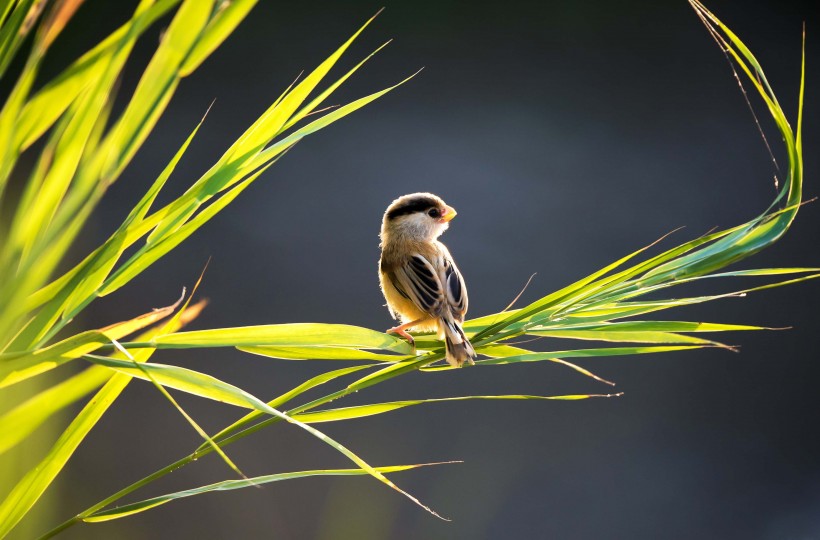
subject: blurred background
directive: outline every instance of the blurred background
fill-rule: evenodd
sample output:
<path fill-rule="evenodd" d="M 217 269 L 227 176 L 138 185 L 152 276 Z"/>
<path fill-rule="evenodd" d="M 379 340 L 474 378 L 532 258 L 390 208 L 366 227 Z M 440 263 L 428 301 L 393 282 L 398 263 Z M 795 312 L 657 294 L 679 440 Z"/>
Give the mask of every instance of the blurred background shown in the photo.
<path fill-rule="evenodd" d="M 725 58 L 685 0 L 512 2 L 392 1 L 345 58 L 339 73 L 391 37 L 396 39 L 340 90 L 333 103 L 342 103 L 393 84 L 424 65 L 423 73 L 392 93 L 300 144 L 204 229 L 124 290 L 95 304 L 81 325 L 94 328 L 173 302 L 212 257 L 200 294 L 212 302 L 192 328 L 307 321 L 348 323 L 382 330 L 392 325 L 377 284 L 378 232 L 383 210 L 397 195 L 433 190 L 460 212 L 444 239 L 468 280 L 471 317 L 502 310 L 537 271 L 521 301 L 532 301 L 684 225 L 665 247 L 760 214 L 774 197 L 775 168 Z M 63 536 L 78 539 L 199 538 L 361 539 L 514 538 L 820 538 L 820 454 L 818 366 L 820 283 L 810 282 L 667 313 L 664 318 L 792 327 L 784 331 L 728 335 L 741 353 L 716 350 L 591 360 L 583 365 L 618 384 L 620 399 L 573 402 L 460 402 L 422 406 L 323 429 L 376 465 L 464 460 L 459 464 L 402 473 L 393 480 L 453 521 L 441 522 L 370 478 L 311 479 L 189 499 L 109 524 L 78 526 Z M 215 99 L 214 108 L 170 184 L 168 195 L 186 190 L 302 70 L 311 70 L 382 6 L 379 2 L 322 0 L 307 2 L 262 2 L 228 42 L 183 84 L 154 133 L 120 181 L 111 189 L 85 239 L 90 250 L 112 232 Z M 91 434 L 45 501 L 57 522 L 187 453 L 201 439 L 152 386 L 134 382 Z M 792 121 L 796 115 L 802 21 L 809 28 L 805 119 L 806 199 L 818 194 L 819 27 L 814 2 L 711 0 L 706 4 L 754 50 Z M 409 375 L 349 397 L 348 404 L 451 395 L 597 393 L 611 390 L 564 368 L 546 363 Z M 268 400 L 329 366 L 267 359 L 228 350 L 159 353 L 153 358 L 214 374 Z M 294 427 L 278 425 L 229 447 L 228 453 L 248 476 L 302 469 L 349 466 L 343 458 Z M 88 0 L 49 60 L 55 71 L 127 19 L 132 3 Z M 743 267 L 819 266 L 820 205 L 803 207 L 787 237 Z M 210 455 L 139 494 L 144 497 L 233 477 L 222 462 Z M 180 394 L 180 403 L 212 433 L 243 413 Z M 160 23 L 136 52 L 132 77 L 122 82 L 127 97 L 161 30 Z M 779 139 L 759 101 L 752 100 L 780 164 Z M 543 347 L 566 348 L 572 343 L 544 339 Z"/>

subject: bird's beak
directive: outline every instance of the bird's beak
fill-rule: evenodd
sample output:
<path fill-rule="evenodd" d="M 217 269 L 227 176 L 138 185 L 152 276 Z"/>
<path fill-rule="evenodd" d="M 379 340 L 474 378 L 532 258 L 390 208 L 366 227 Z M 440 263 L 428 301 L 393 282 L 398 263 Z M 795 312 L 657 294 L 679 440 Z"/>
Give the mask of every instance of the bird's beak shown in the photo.
<path fill-rule="evenodd" d="M 449 206 L 445 205 L 443 209 L 441 214 L 440 221 L 444 223 L 451 221 L 455 216 L 456 218 L 457 213 L 455 209 Z"/>

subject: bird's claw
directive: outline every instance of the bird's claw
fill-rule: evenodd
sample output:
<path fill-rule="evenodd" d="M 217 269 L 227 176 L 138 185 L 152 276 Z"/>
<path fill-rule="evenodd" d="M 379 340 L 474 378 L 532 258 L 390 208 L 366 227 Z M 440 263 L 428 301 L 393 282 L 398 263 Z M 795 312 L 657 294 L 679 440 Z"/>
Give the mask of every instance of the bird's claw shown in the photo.
<path fill-rule="evenodd" d="M 392 334 L 396 334 L 405 339 L 412 348 L 412 355 L 416 357 L 416 347 L 414 338 L 401 326 L 386 329 L 386 333 Z"/>

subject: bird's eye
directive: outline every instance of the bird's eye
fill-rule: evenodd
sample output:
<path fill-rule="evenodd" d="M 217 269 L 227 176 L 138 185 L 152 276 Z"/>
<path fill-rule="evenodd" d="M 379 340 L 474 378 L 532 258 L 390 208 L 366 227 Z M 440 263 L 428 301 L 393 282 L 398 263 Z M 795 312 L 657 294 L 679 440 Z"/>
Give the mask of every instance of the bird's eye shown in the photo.
<path fill-rule="evenodd" d="M 441 215 L 439 210 L 435 208 L 432 209 L 428 211 L 428 215 L 433 218 L 439 218 L 440 216 Z"/>

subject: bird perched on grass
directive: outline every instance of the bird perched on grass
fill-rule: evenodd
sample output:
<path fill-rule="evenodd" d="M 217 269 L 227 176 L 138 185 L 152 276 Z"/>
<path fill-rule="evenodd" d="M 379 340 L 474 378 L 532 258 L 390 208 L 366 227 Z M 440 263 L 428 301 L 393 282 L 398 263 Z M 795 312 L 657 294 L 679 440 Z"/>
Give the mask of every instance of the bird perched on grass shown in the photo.
<path fill-rule="evenodd" d="M 398 334 L 414 345 L 414 340 L 407 330 L 436 331 L 446 346 L 446 361 L 456 367 L 460 367 L 466 362 L 472 364 L 476 354 L 462 328 L 468 305 L 467 291 L 463 278 L 446 246 L 436 239 L 449 227 L 449 223 L 456 215 L 456 211 L 436 195 L 429 193 L 414 193 L 400 197 L 391 203 L 384 214 L 380 235 L 382 252 L 379 264 L 380 284 L 391 314 L 402 323 L 386 332 Z"/>

